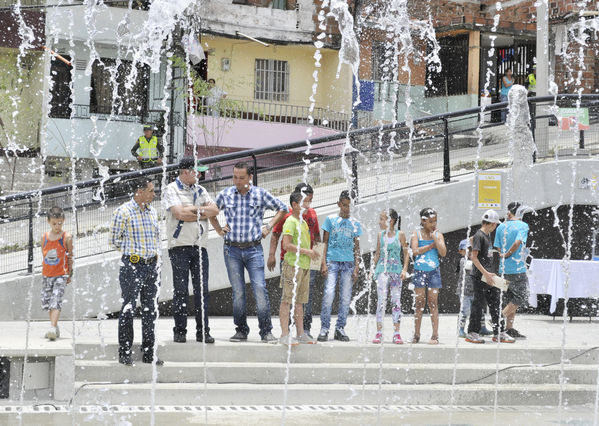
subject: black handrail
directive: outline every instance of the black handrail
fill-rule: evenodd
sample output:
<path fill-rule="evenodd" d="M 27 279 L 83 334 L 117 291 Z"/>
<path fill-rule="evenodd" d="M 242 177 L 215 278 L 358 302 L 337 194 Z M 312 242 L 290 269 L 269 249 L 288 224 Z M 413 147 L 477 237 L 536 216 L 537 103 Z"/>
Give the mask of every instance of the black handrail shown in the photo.
<path fill-rule="evenodd" d="M 278 151 L 299 148 L 306 146 L 306 141 L 309 140 L 310 145 L 318 145 L 346 138 L 381 132 L 385 132 L 406 128 L 407 122 L 403 121 L 398 123 L 351 130 L 335 134 L 273 146 L 218 155 L 202 159 L 201 164 L 206 165 L 248 157 L 262 155 Z M 120 180 L 128 180 L 143 176 L 170 172 L 178 169 L 178 164 L 171 164 L 142 170 L 112 175 L 108 177 L 96 178 L 90 180 L 61 185 L 20 193 L 0 197 L 0 202 L 10 202 L 79 189 L 91 187 Z M 423 117 L 412 120 L 412 124 L 422 124 L 437 121 L 443 121 L 453 118 L 468 115 L 472 115 L 504 109 L 508 106 L 508 102 L 500 102 L 484 107 L 477 107 Z M 560 94 L 555 96 L 529 97 L 528 103 L 537 103 L 562 100 L 566 99 L 599 100 L 599 94 Z"/>
<path fill-rule="evenodd" d="M 178 169 L 179 164 L 170 164 L 152 168 L 124 173 L 40 189 L 35 191 L 24 192 L 0 197 L 0 203 L 7 203 L 22 200 L 28 200 L 29 243 L 28 252 L 28 273 L 33 271 L 33 200 L 38 197 L 101 185 L 134 179 L 141 176 L 162 174 L 172 172 Z M 482 107 L 477 107 L 423 117 L 412 120 L 413 125 L 437 122 L 442 123 L 443 149 L 443 174 L 442 181 L 446 183 L 451 181 L 450 162 L 450 136 L 457 132 L 449 132 L 449 122 L 452 118 L 477 115 L 503 109 L 508 106 L 508 102 L 501 102 Z M 207 165 L 250 157 L 254 168 L 254 184 L 257 185 L 257 156 L 280 151 L 301 148 L 307 146 L 307 140 L 297 141 L 273 146 L 218 155 L 202 159 L 201 164 Z M 352 130 L 332 135 L 309 139 L 311 146 L 319 145 L 338 140 L 383 132 L 395 131 L 407 127 L 407 120 L 397 123 Z M 531 111 L 531 130 L 535 128 L 535 121 L 542 118 L 551 118 L 553 115 L 537 115 L 535 110 L 536 104 L 546 102 L 557 102 L 569 99 L 585 101 L 584 106 L 599 105 L 599 94 L 580 95 L 576 94 L 560 94 L 555 96 L 532 97 L 528 98 Z M 358 198 L 358 171 L 356 150 L 349 151 L 352 162 L 352 180 L 351 185 L 353 198 Z M 430 135 L 420 138 L 413 138 L 416 140 L 440 137 L 442 135 Z M 581 131 L 580 147 L 584 149 L 584 133 Z M 483 128 L 493 125 L 478 125 Z M 460 132 L 474 129 L 467 129 Z"/>

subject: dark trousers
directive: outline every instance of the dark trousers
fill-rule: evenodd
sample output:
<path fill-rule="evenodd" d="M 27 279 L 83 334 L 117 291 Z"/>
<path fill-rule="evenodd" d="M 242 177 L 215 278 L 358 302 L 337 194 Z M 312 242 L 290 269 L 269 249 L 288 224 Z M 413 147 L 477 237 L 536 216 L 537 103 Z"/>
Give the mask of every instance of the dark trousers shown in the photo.
<path fill-rule="evenodd" d="M 196 335 L 201 337 L 203 332 L 209 332 L 208 312 L 209 294 L 208 283 L 209 263 L 207 249 L 195 246 L 182 246 L 169 249 L 169 257 L 171 261 L 173 276 L 173 284 L 174 290 L 172 310 L 175 324 L 173 332 L 178 335 L 186 335 L 187 329 L 187 323 L 189 292 L 189 276 L 191 272 L 191 279 L 194 295 L 194 311 L 196 323 Z"/>
<path fill-rule="evenodd" d="M 478 279 L 474 277 L 473 282 L 474 298 L 471 309 L 468 328 L 468 333 L 475 332 L 480 334 L 481 324 L 481 318 L 483 314 L 485 306 L 488 305 L 492 321 L 494 334 L 497 335 L 499 331 L 504 331 L 505 325 L 502 317 L 500 321 L 500 311 L 501 307 L 500 302 L 501 292 L 498 288 L 490 286 Z"/>
<path fill-rule="evenodd" d="M 129 261 L 128 256 L 123 256 L 119 274 L 119 279 L 123 301 L 119 316 L 118 327 L 119 349 L 119 356 L 129 356 L 134 338 L 133 321 L 137 298 L 140 296 L 142 325 L 142 353 L 144 358 L 152 360 L 155 341 L 155 323 L 157 316 L 157 306 L 156 302 L 160 281 L 157 271 L 157 263 L 155 262 L 149 264 L 141 263 L 134 264 Z"/>

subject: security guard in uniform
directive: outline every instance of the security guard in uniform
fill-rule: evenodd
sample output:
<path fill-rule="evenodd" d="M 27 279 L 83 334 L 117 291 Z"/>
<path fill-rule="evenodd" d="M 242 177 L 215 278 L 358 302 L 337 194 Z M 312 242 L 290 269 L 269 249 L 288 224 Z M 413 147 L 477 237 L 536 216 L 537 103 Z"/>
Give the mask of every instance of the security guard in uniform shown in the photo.
<path fill-rule="evenodd" d="M 144 125 L 143 129 L 144 135 L 139 137 L 131 150 L 132 155 L 137 159 L 140 165 L 141 169 L 145 169 L 162 165 L 163 145 L 153 133 L 153 129 L 151 125 Z"/>
<path fill-rule="evenodd" d="M 528 95 L 531 96 L 536 96 L 536 65 L 533 65 L 533 68 L 531 73 L 527 76 L 528 86 Z"/>

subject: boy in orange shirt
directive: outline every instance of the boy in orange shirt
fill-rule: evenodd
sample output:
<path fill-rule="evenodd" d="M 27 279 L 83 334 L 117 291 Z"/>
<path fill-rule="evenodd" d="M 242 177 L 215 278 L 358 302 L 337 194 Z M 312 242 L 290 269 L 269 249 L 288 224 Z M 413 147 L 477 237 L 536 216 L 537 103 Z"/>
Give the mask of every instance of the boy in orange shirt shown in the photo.
<path fill-rule="evenodd" d="M 41 241 L 42 257 L 42 286 L 41 297 L 42 309 L 48 310 L 51 326 L 45 336 L 48 340 L 53 341 L 60 337 L 58 324 L 65 287 L 71 281 L 73 270 L 73 244 L 72 235 L 62 229 L 65 218 L 64 212 L 61 207 L 53 206 L 46 215 L 51 231 L 43 234 Z"/>

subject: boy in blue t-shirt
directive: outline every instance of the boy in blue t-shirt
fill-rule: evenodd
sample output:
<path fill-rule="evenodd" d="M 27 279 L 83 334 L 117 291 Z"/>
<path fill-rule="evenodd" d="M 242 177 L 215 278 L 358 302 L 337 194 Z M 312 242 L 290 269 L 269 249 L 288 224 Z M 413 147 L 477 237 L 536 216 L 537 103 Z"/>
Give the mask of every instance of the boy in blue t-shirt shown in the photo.
<path fill-rule="evenodd" d="M 509 303 L 503 310 L 503 315 L 506 319 L 506 333 L 513 338 L 526 338 L 512 327 L 516 312 L 519 306 L 526 305 L 528 301 L 529 289 L 527 274 L 526 259 L 528 252 L 526 245 L 529 230 L 529 226 L 520 219 L 525 209 L 519 202 L 512 202 L 508 206 L 507 220 L 497 227 L 493 246 L 499 251 L 500 257 L 499 273 L 510 283 L 504 299 Z"/>
<path fill-rule="evenodd" d="M 360 253 L 359 238 L 362 233 L 361 225 L 358 221 L 350 217 L 350 196 L 348 191 L 342 191 L 339 198 L 338 205 L 340 209 L 340 213 L 328 216 L 322 226 L 323 232 L 323 241 L 324 245 L 321 272 L 326 279 L 321 311 L 321 330 L 317 340 L 322 342 L 328 340 L 331 311 L 338 277 L 340 286 L 339 310 L 337 322 L 335 328 L 334 339 L 346 342 L 350 340 L 344 330 L 346 323 L 352 291 L 353 282 L 358 278 Z"/>

